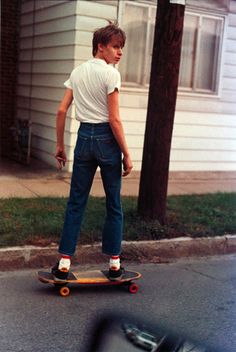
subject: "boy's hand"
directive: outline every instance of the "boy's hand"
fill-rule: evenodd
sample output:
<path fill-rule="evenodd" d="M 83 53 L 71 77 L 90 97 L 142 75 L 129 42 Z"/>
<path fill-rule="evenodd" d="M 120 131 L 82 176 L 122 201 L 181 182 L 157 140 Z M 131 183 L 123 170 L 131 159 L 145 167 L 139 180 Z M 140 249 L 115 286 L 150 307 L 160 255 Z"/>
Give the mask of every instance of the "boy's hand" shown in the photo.
<path fill-rule="evenodd" d="M 124 177 L 131 173 L 131 171 L 133 167 L 133 166 L 130 156 L 124 156 L 123 159 L 123 171 L 124 169 L 122 176 Z"/>
<path fill-rule="evenodd" d="M 66 154 L 64 150 L 64 148 L 57 147 L 55 157 L 57 161 L 57 165 L 58 169 L 62 169 L 64 167 L 67 160 Z"/>

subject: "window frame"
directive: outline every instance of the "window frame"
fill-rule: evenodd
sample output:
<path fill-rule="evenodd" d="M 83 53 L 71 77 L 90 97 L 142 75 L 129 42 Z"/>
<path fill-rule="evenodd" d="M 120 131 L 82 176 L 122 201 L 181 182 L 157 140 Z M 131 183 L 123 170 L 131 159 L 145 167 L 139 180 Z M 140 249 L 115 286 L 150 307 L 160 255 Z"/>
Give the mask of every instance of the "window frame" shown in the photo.
<path fill-rule="evenodd" d="M 226 36 L 227 16 L 224 12 L 220 13 L 211 9 L 192 9 L 191 7 L 185 9 L 185 15 L 187 14 L 197 16 L 201 22 L 204 17 L 207 18 L 220 20 L 222 28 L 220 38 L 218 56 L 215 78 L 215 91 L 211 90 L 196 89 L 194 90 L 190 88 L 184 87 L 178 87 L 178 94 L 189 96 L 200 97 L 219 98 L 221 94 L 221 89 L 223 70 L 225 40 Z M 119 7 L 118 16 L 118 20 L 122 27 L 124 19 L 125 4 L 130 4 L 134 6 L 141 6 L 156 9 L 157 5 L 151 1 L 145 2 L 145 0 L 123 0 Z M 129 82 L 122 82 L 122 91 L 142 93 L 147 93 L 148 95 L 149 84 L 141 85 Z M 147 33 L 147 39 L 150 32 L 151 22 L 148 20 Z M 200 36 L 198 30 L 197 37 L 197 45 L 199 48 L 200 42 Z M 198 51 L 195 57 L 195 65 L 197 65 L 197 61 L 199 53 Z M 192 86 L 196 86 L 196 73 L 195 78 L 195 81 Z M 148 51 L 148 44 L 145 49 L 146 54 Z M 144 75 L 146 78 L 146 71 Z M 150 11 L 149 13 L 149 19 L 150 17 Z M 119 64 L 118 67 L 119 70 Z"/>
<path fill-rule="evenodd" d="M 196 96 L 202 96 L 200 95 L 211 97 L 209 96 L 219 97 L 220 93 L 220 86 L 222 74 L 222 68 L 223 56 L 224 52 L 223 49 L 225 41 L 225 35 L 226 19 L 224 15 L 220 15 L 216 16 L 215 14 L 211 14 L 207 11 L 195 11 L 186 9 L 185 14 L 192 16 L 196 16 L 198 20 L 199 26 L 197 30 L 197 34 L 195 50 L 194 59 L 194 66 L 192 67 L 193 75 L 193 88 L 183 87 L 179 85 L 178 90 L 179 93 L 184 93 Z M 197 75 L 198 71 L 197 64 L 199 61 L 200 51 L 199 53 L 200 48 L 201 32 L 201 24 L 204 18 L 209 19 L 214 19 L 221 22 L 220 41 L 219 40 L 218 57 L 214 63 L 214 73 L 215 71 L 214 80 L 214 84 L 215 90 L 201 89 L 197 88 Z"/>
<path fill-rule="evenodd" d="M 147 32 L 146 35 L 146 44 L 148 41 L 148 37 L 150 36 L 151 22 L 151 11 L 154 10 L 156 14 L 156 6 L 157 6 L 154 2 L 150 1 L 151 2 L 139 1 L 125 0 L 120 3 L 122 4 L 121 5 L 119 11 L 118 22 L 121 23 L 121 27 L 122 27 L 124 16 L 125 9 L 125 5 L 128 4 L 132 6 L 144 7 L 147 8 L 148 12 Z M 144 90 L 145 92 L 149 89 L 149 84 L 145 83 L 147 75 L 147 73 L 145 69 L 144 68 L 142 82 L 145 82 L 141 85 L 133 82 L 123 82 L 122 84 L 122 88 L 141 91 Z M 143 67 L 145 68 L 146 66 L 149 47 L 149 45 L 146 45 L 145 48 L 144 64 Z M 118 68 L 119 70 L 119 66 L 118 64 Z"/>

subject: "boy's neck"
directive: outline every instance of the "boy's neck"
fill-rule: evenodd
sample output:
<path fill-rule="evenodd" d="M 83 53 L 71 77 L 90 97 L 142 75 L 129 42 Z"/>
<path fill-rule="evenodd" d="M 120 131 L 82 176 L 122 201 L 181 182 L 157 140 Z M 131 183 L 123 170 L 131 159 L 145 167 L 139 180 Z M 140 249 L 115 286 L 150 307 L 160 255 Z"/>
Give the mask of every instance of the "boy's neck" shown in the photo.
<path fill-rule="evenodd" d="M 95 55 L 94 58 L 97 59 L 103 60 L 106 64 L 107 63 L 103 56 L 98 53 L 98 54 Z"/>

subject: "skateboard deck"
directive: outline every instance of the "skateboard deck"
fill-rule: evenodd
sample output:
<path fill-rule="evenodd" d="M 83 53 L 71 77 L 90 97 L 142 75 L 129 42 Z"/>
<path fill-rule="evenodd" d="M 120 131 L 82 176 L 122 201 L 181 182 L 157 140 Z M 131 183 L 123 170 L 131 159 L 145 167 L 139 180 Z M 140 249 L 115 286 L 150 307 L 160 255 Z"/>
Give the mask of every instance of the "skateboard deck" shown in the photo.
<path fill-rule="evenodd" d="M 84 285 L 90 286 L 91 285 L 97 286 L 106 285 L 111 285 L 109 286 L 117 285 L 124 286 L 128 287 L 129 293 L 136 293 L 138 290 L 138 284 L 131 282 L 140 278 L 141 274 L 138 272 L 130 271 L 126 271 L 121 279 L 117 281 L 113 281 L 109 279 L 109 270 L 94 270 L 92 271 L 77 271 L 79 272 L 74 271 L 70 272 L 67 280 L 63 281 L 55 280 L 53 274 L 49 272 L 39 271 L 38 274 L 38 278 L 41 282 L 46 283 L 52 284 L 59 289 L 59 294 L 64 297 L 70 295 L 70 288 L 66 285 L 73 284 L 81 286 Z"/>

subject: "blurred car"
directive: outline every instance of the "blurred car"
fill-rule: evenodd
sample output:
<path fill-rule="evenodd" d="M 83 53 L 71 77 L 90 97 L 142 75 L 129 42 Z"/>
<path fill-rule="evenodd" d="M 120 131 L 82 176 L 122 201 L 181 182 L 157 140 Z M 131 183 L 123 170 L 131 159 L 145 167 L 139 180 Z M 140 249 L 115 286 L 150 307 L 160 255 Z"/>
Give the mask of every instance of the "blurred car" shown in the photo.
<path fill-rule="evenodd" d="M 138 328 L 134 325 L 130 324 L 123 324 L 123 329 L 127 338 L 134 344 L 139 347 L 147 351 L 154 352 L 155 352 L 160 345 L 163 340 L 163 337 L 159 342 L 156 337 L 145 331 L 143 331 Z"/>

